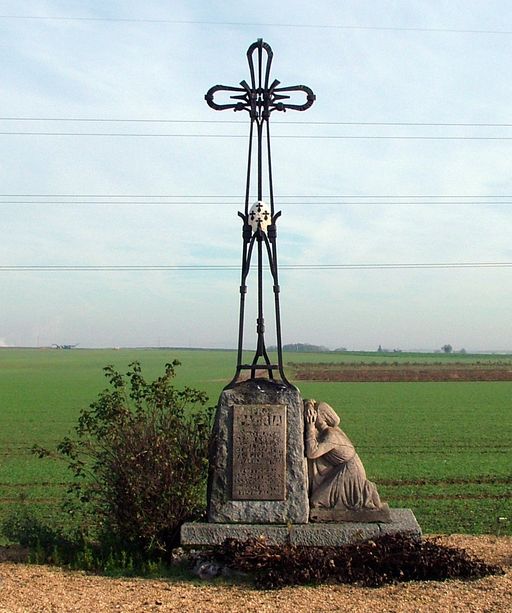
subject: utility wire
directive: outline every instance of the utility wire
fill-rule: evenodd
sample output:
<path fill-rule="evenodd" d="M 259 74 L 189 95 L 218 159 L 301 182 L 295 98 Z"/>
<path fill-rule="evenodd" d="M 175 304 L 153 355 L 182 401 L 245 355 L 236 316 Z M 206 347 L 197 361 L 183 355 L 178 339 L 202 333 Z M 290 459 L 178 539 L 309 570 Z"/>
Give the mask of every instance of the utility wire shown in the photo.
<path fill-rule="evenodd" d="M 224 271 L 239 270 L 239 266 L 233 265 L 208 265 L 203 265 L 67 265 L 6 265 L 0 266 L 0 272 L 20 271 L 75 272 L 112 272 L 135 271 Z M 293 270 L 309 270 L 313 271 L 324 270 L 369 270 L 392 269 L 457 269 L 466 268 L 470 269 L 479 268 L 512 268 L 512 262 L 444 262 L 440 263 L 388 263 L 350 264 L 305 264 L 281 265 L 280 269 Z"/>
<path fill-rule="evenodd" d="M 140 18 L 91 17 L 75 16 L 59 16 L 15 15 L 0 15 L 0 19 L 13 20 L 56 21 L 101 22 L 136 23 L 187 25 L 227 26 L 244 27 L 274 27 L 283 28 L 348 30 L 375 31 L 387 31 L 439 33 L 483 34 L 504 35 L 511 35 L 512 31 L 499 29 L 473 29 L 451 28 L 409 27 L 385 26 L 372 26 L 329 24 L 274 23 L 252 22 L 227 22 L 204 20 L 187 20 Z"/>
<path fill-rule="evenodd" d="M 247 135 L 231 134 L 196 134 L 174 133 L 113 133 L 101 132 L 97 133 L 89 132 L 44 132 L 40 131 L 36 132 L 22 131 L 1 131 L 0 136 L 61 136 L 104 137 L 155 138 L 240 138 L 247 139 Z M 466 140 L 474 140 L 481 141 L 488 140 L 492 141 L 499 140 L 512 140 L 512 136 L 507 137 L 503 136 L 437 136 L 421 135 L 413 136 L 391 135 L 273 135 L 272 139 L 302 139 L 306 140 L 315 139 L 336 139 L 363 140 Z"/>
<path fill-rule="evenodd" d="M 183 194 L 173 195 L 167 194 L 163 195 L 153 194 L 14 194 L 10 193 L 8 194 L 0 194 L 0 197 L 5 198 L 23 197 L 24 198 L 192 198 L 215 199 L 244 199 L 244 195 L 202 195 L 198 194 L 188 195 Z M 313 194 L 299 195 L 279 195 L 279 199 L 286 198 L 350 198 L 373 199 L 377 198 L 398 199 L 420 199 L 431 198 L 441 199 L 458 198 L 462 199 L 475 198 L 512 198 L 512 195 L 464 195 L 448 194 L 444 195 L 436 194 L 408 195 L 386 194 L 369 194 L 365 195 L 359 194 L 325 194 L 311 195 Z"/>
<path fill-rule="evenodd" d="M 238 206 L 233 202 L 209 202 L 187 201 L 118 201 L 96 201 L 88 200 L 54 201 L 40 201 L 0 200 L 0 205 L 25 205 L 70 206 L 76 205 L 95 206 L 194 206 L 218 207 L 223 206 Z M 418 201 L 414 202 L 408 201 L 360 201 L 337 201 L 331 200 L 326 202 L 320 201 L 286 201 L 281 203 L 282 206 L 290 205 L 297 206 L 407 206 L 418 206 L 422 205 L 435 206 L 469 206 L 512 205 L 512 201 L 498 201 L 494 202 L 484 201 Z"/>
<path fill-rule="evenodd" d="M 190 120 L 180 119 L 118 118 L 100 118 L 38 117 L 0 117 L 0 121 L 21 121 L 32 122 L 37 121 L 42 122 L 46 121 L 51 122 L 76 122 L 99 123 L 159 123 L 192 124 L 196 123 L 201 124 L 232 124 L 247 125 L 247 121 L 237 120 Z M 332 125 L 355 126 L 406 126 L 429 127 L 512 127 L 512 123 L 473 123 L 451 122 L 406 122 L 348 121 L 305 121 L 284 120 L 272 125 Z"/>

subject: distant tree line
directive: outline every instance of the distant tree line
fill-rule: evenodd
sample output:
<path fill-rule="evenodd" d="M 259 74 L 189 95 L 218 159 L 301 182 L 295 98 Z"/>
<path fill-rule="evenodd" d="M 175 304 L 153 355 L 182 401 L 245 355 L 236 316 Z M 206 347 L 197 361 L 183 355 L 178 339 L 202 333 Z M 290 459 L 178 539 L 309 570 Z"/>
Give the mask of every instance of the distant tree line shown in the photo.
<path fill-rule="evenodd" d="M 349 350 L 345 347 L 341 347 L 331 350 L 326 346 L 307 343 L 289 343 L 282 346 L 283 352 L 322 353 L 333 353 L 346 352 Z M 379 344 L 377 351 L 379 353 L 402 353 L 402 349 L 397 348 L 391 349 L 384 348 Z M 454 353 L 453 345 L 449 344 L 444 344 L 437 352 L 441 351 L 447 354 Z M 268 347 L 268 351 L 276 351 L 277 347 L 275 345 Z M 466 349 L 462 348 L 458 352 L 465 355 Z"/>
<path fill-rule="evenodd" d="M 348 348 L 342 347 L 332 350 L 325 346 L 306 343 L 292 343 L 283 345 L 282 349 L 286 352 L 303 352 L 305 353 L 310 352 L 314 353 L 323 352 L 327 353 L 340 352 L 346 352 Z M 277 346 L 271 346 L 267 349 L 270 351 L 277 351 Z"/>

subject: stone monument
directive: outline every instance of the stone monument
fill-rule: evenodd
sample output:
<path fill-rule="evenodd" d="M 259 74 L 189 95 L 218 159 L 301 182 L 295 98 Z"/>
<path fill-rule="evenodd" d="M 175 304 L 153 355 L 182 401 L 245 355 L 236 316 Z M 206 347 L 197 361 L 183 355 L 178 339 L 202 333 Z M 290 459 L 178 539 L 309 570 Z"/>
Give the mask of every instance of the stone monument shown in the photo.
<path fill-rule="evenodd" d="M 208 521 L 216 523 L 279 524 L 305 524 L 308 520 L 307 468 L 303 440 L 303 418 L 302 403 L 298 390 L 268 379 L 250 379 L 224 391 L 221 395 L 213 430 L 208 495 Z"/>
<path fill-rule="evenodd" d="M 271 543 L 286 543 L 313 545 L 337 545 L 390 532 L 404 532 L 419 536 L 421 531 L 411 511 L 404 509 L 391 509 L 381 501 L 374 484 L 367 480 L 364 468 L 350 440 L 338 426 L 340 419 L 329 405 L 311 400 L 303 401 L 298 389 L 287 380 L 284 370 L 282 351 L 277 253 L 277 221 L 282 212 L 275 212 L 271 159 L 269 119 L 272 113 L 290 110 L 305 111 L 315 102 L 315 95 L 309 87 L 303 85 L 280 87 L 280 81 L 270 79 L 273 52 L 268 44 L 259 39 L 246 51 L 251 83 L 242 80 L 239 87 L 216 85 L 206 93 L 206 102 L 215 110 L 245 111 L 249 114 L 250 126 L 244 212 L 237 213 L 242 220 L 242 256 L 237 363 L 234 377 L 220 395 L 211 441 L 208 489 L 208 523 L 187 523 L 182 526 L 181 543 L 187 545 L 218 545 L 228 538 L 244 539 L 263 536 Z M 243 363 L 244 318 L 248 276 L 254 252 L 257 259 L 257 343 L 252 362 Z M 277 362 L 273 364 L 266 349 L 263 290 L 265 258 L 271 275 L 274 300 Z M 254 161 L 257 169 L 257 198 L 250 207 L 252 169 Z M 268 203 L 263 200 L 263 163 L 265 157 Z M 254 139 L 256 143 L 256 160 L 252 160 Z M 228 96 L 225 100 L 217 101 L 217 94 Z"/>

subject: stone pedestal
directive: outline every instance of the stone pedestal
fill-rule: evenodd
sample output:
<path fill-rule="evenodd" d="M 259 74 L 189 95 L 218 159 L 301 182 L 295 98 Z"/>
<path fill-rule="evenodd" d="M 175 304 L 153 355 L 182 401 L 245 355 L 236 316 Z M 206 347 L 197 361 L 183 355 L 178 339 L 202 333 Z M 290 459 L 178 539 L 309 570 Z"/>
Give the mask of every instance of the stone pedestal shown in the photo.
<path fill-rule="evenodd" d="M 308 522 L 309 510 L 307 486 L 307 466 L 304 452 L 303 403 L 298 390 L 267 379 L 247 380 L 222 392 L 216 414 L 210 454 L 210 468 L 208 490 L 208 523 L 271 524 L 303 524 Z"/>
<path fill-rule="evenodd" d="M 390 509 L 391 520 L 386 522 L 372 522 L 315 523 L 295 525 L 232 524 L 194 523 L 187 523 L 182 526 L 181 535 L 181 542 L 185 545 L 204 546 L 221 545 L 226 538 L 233 538 L 242 541 L 252 538 L 264 537 L 268 543 L 273 545 L 289 543 L 293 545 L 316 546 L 338 546 L 365 540 L 375 539 L 386 534 L 401 534 L 416 538 L 421 538 L 421 529 L 414 515 L 410 509 Z"/>

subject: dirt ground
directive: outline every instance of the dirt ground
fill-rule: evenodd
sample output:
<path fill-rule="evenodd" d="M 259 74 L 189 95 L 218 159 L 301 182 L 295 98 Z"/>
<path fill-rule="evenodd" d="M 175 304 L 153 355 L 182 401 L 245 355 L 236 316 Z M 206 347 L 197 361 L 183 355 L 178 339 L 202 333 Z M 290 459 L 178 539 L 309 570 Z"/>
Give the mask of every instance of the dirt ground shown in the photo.
<path fill-rule="evenodd" d="M 463 548 L 488 562 L 501 565 L 507 573 L 503 576 L 489 577 L 475 581 L 419 582 L 376 588 L 366 588 L 338 585 L 327 585 L 319 587 L 296 587 L 275 591 L 260 591 L 244 586 L 161 580 L 127 579 L 112 579 L 47 566 L 31 565 L 6 561 L 0 563 L 0 613 L 138 612 L 167 612 L 171 611 L 198 612 L 278 611 L 282 613 L 337 611 L 348 613 L 412 612 L 416 613 L 457 612 L 512 613 L 512 537 L 452 535 L 442 537 L 440 542 L 445 545 Z"/>

